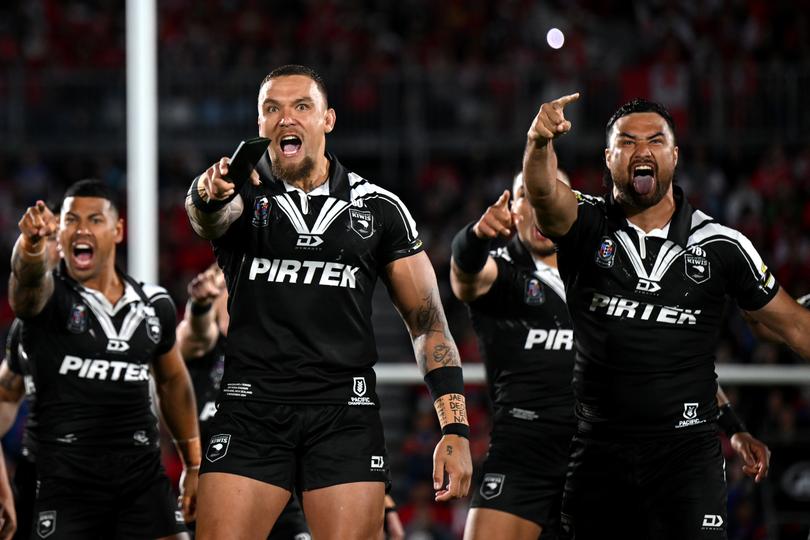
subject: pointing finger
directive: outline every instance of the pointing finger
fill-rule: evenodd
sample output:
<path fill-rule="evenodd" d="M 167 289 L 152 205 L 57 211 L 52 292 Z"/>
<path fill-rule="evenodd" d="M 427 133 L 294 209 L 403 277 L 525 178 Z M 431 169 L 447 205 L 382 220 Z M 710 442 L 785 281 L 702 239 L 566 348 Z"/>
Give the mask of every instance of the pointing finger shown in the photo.
<path fill-rule="evenodd" d="M 510 199 L 510 194 L 509 190 L 505 190 L 493 206 L 500 207 L 504 207 L 508 205 L 509 197 Z"/>
<path fill-rule="evenodd" d="M 580 97 L 580 93 L 575 93 L 571 94 L 558 98 L 551 103 L 557 108 L 562 108 L 571 103 L 577 101 Z"/>

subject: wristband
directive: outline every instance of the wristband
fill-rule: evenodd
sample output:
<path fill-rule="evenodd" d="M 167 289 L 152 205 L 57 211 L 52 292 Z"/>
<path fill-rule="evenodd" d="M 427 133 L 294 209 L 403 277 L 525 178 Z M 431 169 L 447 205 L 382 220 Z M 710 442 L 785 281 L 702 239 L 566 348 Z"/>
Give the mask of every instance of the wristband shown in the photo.
<path fill-rule="evenodd" d="M 718 424 L 726 435 L 730 438 L 737 433 L 749 431 L 733 409 L 730 403 L 726 403 L 720 407 L 720 414 L 717 420 Z"/>
<path fill-rule="evenodd" d="M 442 396 L 448 394 L 464 394 L 463 372 L 461 367 L 455 366 L 447 366 L 438 368 L 430 371 L 424 376 L 424 380 L 434 403 Z"/>
<path fill-rule="evenodd" d="M 463 437 L 469 440 L 470 436 L 470 429 L 468 425 L 461 423 L 451 423 L 444 426 L 441 430 L 443 435 L 455 435 Z"/>
<path fill-rule="evenodd" d="M 397 507 L 395 506 L 391 507 L 386 507 L 384 508 L 384 512 L 386 515 L 393 512 L 397 512 Z"/>
<path fill-rule="evenodd" d="M 452 242 L 452 256 L 458 268 L 463 272 L 467 274 L 477 274 L 483 269 L 489 256 L 491 240 L 486 238 L 483 239 L 476 236 L 473 230 L 474 223 L 470 223 L 456 234 Z"/>
<path fill-rule="evenodd" d="M 206 313 L 212 309 L 213 301 L 206 304 L 198 303 L 190 299 L 189 304 L 189 308 L 192 316 L 200 316 Z"/>
<path fill-rule="evenodd" d="M 229 202 L 235 198 L 237 194 L 236 192 L 226 199 L 222 200 L 213 200 L 205 201 L 201 196 L 199 192 L 199 181 L 200 177 L 196 177 L 193 182 L 190 189 L 190 193 L 194 206 L 202 212 L 205 213 L 214 213 L 225 207 Z"/>

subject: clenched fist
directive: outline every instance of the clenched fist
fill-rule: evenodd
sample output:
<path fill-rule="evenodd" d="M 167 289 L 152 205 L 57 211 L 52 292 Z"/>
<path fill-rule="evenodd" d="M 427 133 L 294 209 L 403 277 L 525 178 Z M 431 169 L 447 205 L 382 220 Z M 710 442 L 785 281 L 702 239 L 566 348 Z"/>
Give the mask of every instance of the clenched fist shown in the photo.
<path fill-rule="evenodd" d="M 225 281 L 223 273 L 216 267 L 212 267 L 197 275 L 188 285 L 188 293 L 191 300 L 197 304 L 206 305 L 212 302 L 225 291 Z"/>
<path fill-rule="evenodd" d="M 558 137 L 563 134 L 567 133 L 572 127 L 571 122 L 565 119 L 564 112 L 564 107 L 573 102 L 579 100 L 580 94 L 578 93 L 568 95 L 564 96 L 550 102 L 542 104 L 527 134 L 530 141 L 534 141 L 539 146 L 544 146 L 549 141 Z"/>

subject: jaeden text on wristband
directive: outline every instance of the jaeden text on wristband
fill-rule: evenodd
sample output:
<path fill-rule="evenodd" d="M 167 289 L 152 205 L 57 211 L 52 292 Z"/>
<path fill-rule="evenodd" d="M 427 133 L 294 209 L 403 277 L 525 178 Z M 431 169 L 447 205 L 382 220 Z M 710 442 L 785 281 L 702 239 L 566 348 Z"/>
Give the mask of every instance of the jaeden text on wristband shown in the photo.
<path fill-rule="evenodd" d="M 717 422 L 725 434 L 730 438 L 735 434 L 741 432 L 747 432 L 748 430 L 742 421 L 737 415 L 729 402 L 720 407 L 720 415 Z"/>
<path fill-rule="evenodd" d="M 491 239 L 479 238 L 473 231 L 474 223 L 470 223 L 456 234 L 452 242 L 452 256 L 457 267 L 463 272 L 467 274 L 477 274 L 484 268 L 490 251 Z"/>
<path fill-rule="evenodd" d="M 466 406 L 463 392 L 464 388 L 462 368 L 457 366 L 449 366 L 435 369 L 430 371 L 425 375 L 424 379 L 433 399 L 441 427 L 443 435 L 452 434 L 469 438 L 469 428 L 466 413 Z"/>

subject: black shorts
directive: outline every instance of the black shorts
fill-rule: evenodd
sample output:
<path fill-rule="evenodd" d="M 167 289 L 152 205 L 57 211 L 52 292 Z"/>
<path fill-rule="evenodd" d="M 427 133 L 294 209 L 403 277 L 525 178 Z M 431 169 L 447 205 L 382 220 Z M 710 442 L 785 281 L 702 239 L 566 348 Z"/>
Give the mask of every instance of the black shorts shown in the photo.
<path fill-rule="evenodd" d="M 390 486 L 389 464 L 379 412 L 375 408 L 343 405 L 311 405 L 307 406 L 235 401 L 224 401 L 211 423 L 210 439 L 205 443 L 201 474 L 212 472 L 230 473 L 255 479 L 291 491 L 301 492 L 350 482 L 384 482 L 387 490 Z"/>
<path fill-rule="evenodd" d="M 42 453 L 37 457 L 38 491 L 31 538 L 54 540 L 70 539 L 81 540 L 94 538 L 139 540 L 163 537 L 185 531 L 182 516 L 176 510 L 176 499 L 162 466 L 159 449 L 139 450 L 99 450 L 60 449 Z"/>
<path fill-rule="evenodd" d="M 36 466 L 30 457 L 23 455 L 17 461 L 14 474 L 13 485 L 15 500 L 15 508 L 17 516 L 17 530 L 15 534 L 15 538 L 26 539 L 30 538 L 34 512 L 34 508 L 36 497 L 36 487 L 37 483 Z"/>
<path fill-rule="evenodd" d="M 580 432 L 574 437 L 563 502 L 562 528 L 569 537 L 578 540 L 602 539 L 609 530 L 613 536 L 625 539 L 688 540 L 726 538 L 726 498 L 725 465 L 718 436 L 713 432 L 679 434 L 665 438 L 613 441 L 587 436 Z"/>
<path fill-rule="evenodd" d="M 558 527 L 560 508 L 571 439 L 575 432 L 575 425 L 554 425 L 525 420 L 510 419 L 495 423 L 491 436 L 489 451 L 478 475 L 479 488 L 473 493 L 471 507 L 492 509 L 506 512 L 536 523 L 544 528 L 543 538 L 553 538 Z"/>

